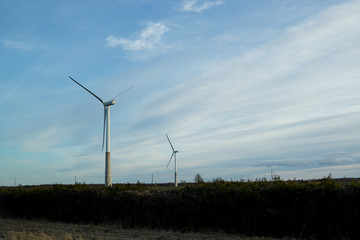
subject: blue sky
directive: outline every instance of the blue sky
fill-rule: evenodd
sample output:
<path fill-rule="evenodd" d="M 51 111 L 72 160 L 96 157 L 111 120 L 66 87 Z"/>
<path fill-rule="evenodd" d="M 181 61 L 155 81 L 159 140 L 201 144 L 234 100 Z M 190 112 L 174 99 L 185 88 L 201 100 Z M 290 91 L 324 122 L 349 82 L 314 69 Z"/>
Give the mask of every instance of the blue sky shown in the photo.
<path fill-rule="evenodd" d="M 89 183 L 104 183 L 104 154 L 102 146 L 103 107 L 100 102 L 69 79 L 70 75 L 103 99 L 109 100 L 130 86 L 135 87 L 117 99 L 117 104 L 111 107 L 111 145 L 113 182 L 150 182 L 153 173 L 155 182 L 173 182 L 173 164 L 164 170 L 172 152 L 165 136 L 166 132 L 178 150 L 178 180 L 193 181 L 195 173 L 200 173 L 206 181 L 220 177 L 227 180 L 269 178 L 271 169 L 284 179 L 304 179 L 321 178 L 330 174 L 334 177 L 360 177 L 360 27 L 360 1 L 313 0 L 297 1 L 186 0 L 162 1 L 158 0 L 80 1 L 15 1 L 5 0 L 0 2 L 0 113 L 0 185 L 12 185 L 16 176 L 17 184 L 73 183 L 75 175 L 78 181 Z"/>

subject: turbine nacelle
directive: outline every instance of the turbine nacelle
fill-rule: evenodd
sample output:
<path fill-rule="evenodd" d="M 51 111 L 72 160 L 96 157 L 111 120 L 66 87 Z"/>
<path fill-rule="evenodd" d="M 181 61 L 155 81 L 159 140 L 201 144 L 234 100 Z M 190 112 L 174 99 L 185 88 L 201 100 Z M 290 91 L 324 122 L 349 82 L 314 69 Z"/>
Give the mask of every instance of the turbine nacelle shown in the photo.
<path fill-rule="evenodd" d="M 102 103 L 105 105 L 103 106 L 109 106 L 117 104 L 116 103 L 116 102 L 113 98 L 113 100 Z"/>

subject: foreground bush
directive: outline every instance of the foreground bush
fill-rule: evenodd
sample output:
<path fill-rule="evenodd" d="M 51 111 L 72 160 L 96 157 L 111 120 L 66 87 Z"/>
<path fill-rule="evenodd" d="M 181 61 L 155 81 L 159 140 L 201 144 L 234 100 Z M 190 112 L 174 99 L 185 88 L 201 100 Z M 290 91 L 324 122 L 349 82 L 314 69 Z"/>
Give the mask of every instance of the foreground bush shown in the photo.
<path fill-rule="evenodd" d="M 0 216 L 5 217 L 16 217 L 36 219 L 44 219 L 75 223 L 119 223 L 126 227 L 139 227 L 173 229 L 185 231 L 218 230 L 230 233 L 238 233 L 250 236 L 296 237 L 322 239 L 358 239 L 360 235 L 360 230 L 358 226 L 360 222 L 360 184 L 356 182 L 348 183 L 341 183 L 328 177 L 320 181 L 307 182 L 283 181 L 227 182 L 221 180 L 210 183 L 200 183 L 196 185 L 176 188 L 152 187 L 139 184 L 133 185 L 117 185 L 112 188 L 98 187 L 92 187 L 85 185 L 58 185 L 38 187 L 30 187 L 4 188 L 0 190 Z"/>

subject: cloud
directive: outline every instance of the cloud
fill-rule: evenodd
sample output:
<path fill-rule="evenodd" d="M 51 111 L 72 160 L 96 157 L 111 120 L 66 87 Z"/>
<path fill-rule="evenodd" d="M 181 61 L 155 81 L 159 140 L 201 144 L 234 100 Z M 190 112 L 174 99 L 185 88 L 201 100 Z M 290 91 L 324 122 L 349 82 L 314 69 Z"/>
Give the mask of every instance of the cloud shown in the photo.
<path fill-rule="evenodd" d="M 360 168 L 359 162 L 354 164 L 350 164 L 333 166 L 320 167 L 301 169 L 295 169 L 279 171 L 277 169 L 274 173 L 282 178 L 280 179 L 319 179 L 324 177 L 328 177 L 330 174 L 334 178 L 354 177 L 358 177 L 358 175 Z M 259 177 L 265 177 L 270 178 L 270 171 L 267 172 L 269 173 L 265 175 L 263 174 L 259 174 Z"/>
<path fill-rule="evenodd" d="M 38 133 L 33 133 L 31 130 L 32 136 L 27 138 L 23 143 L 23 147 L 27 150 L 25 151 L 35 152 L 40 151 L 44 149 L 51 149 L 57 146 L 66 139 L 66 135 L 62 129 L 57 126 L 53 125 L 41 130 L 40 129 Z"/>
<path fill-rule="evenodd" d="M 360 108 L 358 72 L 359 45 L 354 40 L 360 37 L 356 22 L 360 21 L 359 4 L 352 3 L 330 8 L 305 21 L 312 24 L 301 23 L 292 28 L 287 28 L 276 37 L 263 44 L 240 54 L 236 52 L 226 60 L 213 58 L 211 63 L 198 65 L 197 74 L 188 73 L 189 78 L 165 89 L 150 93 L 137 103 L 137 114 L 127 128 L 146 139 L 156 138 L 163 142 L 164 147 L 151 145 L 154 152 L 168 152 L 168 147 L 163 133 L 167 132 L 180 151 L 181 167 L 190 166 L 194 169 L 212 165 L 218 161 L 224 166 L 221 171 L 228 168 L 256 166 L 265 168 L 273 164 L 294 169 L 299 166 L 340 166 L 360 161 L 352 149 L 356 149 L 359 138 L 360 127 L 358 123 Z M 158 76 L 171 76 L 172 68 L 166 65 L 156 69 Z M 126 146 L 128 152 L 135 152 L 141 148 L 138 141 L 132 140 L 131 134 L 127 134 L 134 144 Z M 192 63 L 183 61 L 182 70 Z M 165 154 L 163 158 L 165 165 L 168 158 Z M 281 159 L 277 161 L 264 161 L 269 159 Z"/>
<path fill-rule="evenodd" d="M 359 163 L 360 159 L 360 153 L 336 152 L 335 153 L 323 154 L 316 156 L 307 157 L 299 158 L 295 158 L 279 160 L 261 162 L 255 166 L 263 167 L 288 167 L 305 168 L 319 166 L 331 166 L 346 165 L 350 164 Z"/>
<path fill-rule="evenodd" d="M 186 0 L 184 1 L 183 1 L 181 6 L 180 11 L 189 12 L 197 12 L 199 13 L 203 11 L 219 5 L 223 4 L 223 1 L 205 1 L 199 4 L 197 0 Z"/>
<path fill-rule="evenodd" d="M 2 44 L 7 47 L 15 49 L 24 50 L 30 50 L 36 47 L 36 46 L 33 45 L 26 42 L 17 41 L 11 40 L 1 40 Z"/>
<path fill-rule="evenodd" d="M 14 40 L 4 39 L 0 39 L 0 43 L 6 47 L 9 48 L 26 51 L 39 50 L 51 50 L 56 48 L 50 47 L 48 46 L 43 43 L 39 42 L 31 42 Z"/>
<path fill-rule="evenodd" d="M 141 31 L 139 35 L 136 40 L 131 40 L 123 38 L 118 38 L 112 35 L 108 36 L 106 39 L 106 46 L 112 48 L 120 46 L 125 50 L 130 51 L 153 50 L 157 44 L 161 41 L 162 36 L 170 29 L 162 23 L 148 23 L 147 28 Z"/>

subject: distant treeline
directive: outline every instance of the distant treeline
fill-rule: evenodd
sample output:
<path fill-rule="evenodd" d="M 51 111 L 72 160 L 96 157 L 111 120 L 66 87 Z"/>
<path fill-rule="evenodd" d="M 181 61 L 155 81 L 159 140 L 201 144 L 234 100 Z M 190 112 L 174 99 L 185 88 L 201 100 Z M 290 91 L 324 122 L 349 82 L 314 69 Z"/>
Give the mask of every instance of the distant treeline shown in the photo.
<path fill-rule="evenodd" d="M 218 179 L 211 182 L 204 182 L 180 187 L 152 186 L 139 183 L 115 185 L 111 188 L 83 184 L 4 188 L 0 188 L 0 217 L 15 217 L 31 219 L 43 219 L 73 223 L 117 223 L 124 227 L 139 227 L 169 229 L 185 231 L 222 231 L 252 236 L 291 237 L 313 239 L 360 239 L 360 185 L 359 181 L 341 182 L 328 177 L 317 181 L 284 181 L 280 180 L 272 181 L 261 180 L 255 181 L 233 181 L 229 182 Z"/>

